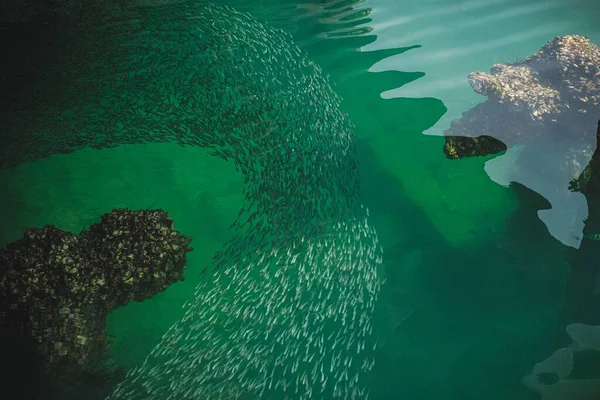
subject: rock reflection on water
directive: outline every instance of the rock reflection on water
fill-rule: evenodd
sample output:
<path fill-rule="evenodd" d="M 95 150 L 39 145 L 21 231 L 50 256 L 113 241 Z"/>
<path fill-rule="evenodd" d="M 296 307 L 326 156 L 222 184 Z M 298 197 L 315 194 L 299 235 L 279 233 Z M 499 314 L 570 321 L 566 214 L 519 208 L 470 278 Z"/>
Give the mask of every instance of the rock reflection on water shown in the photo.
<path fill-rule="evenodd" d="M 544 400 L 595 400 L 600 398 L 600 379 L 589 378 L 585 379 L 574 379 L 572 375 L 577 364 L 575 360 L 578 354 L 600 351 L 600 326 L 595 326 L 578 323 L 574 323 L 567 326 L 566 330 L 572 342 L 569 346 L 559 349 L 546 359 L 534 366 L 530 374 L 523 378 L 523 382 L 526 386 L 542 395 Z"/>
<path fill-rule="evenodd" d="M 487 162 L 485 169 L 491 179 L 502 185 L 518 182 L 543 196 L 551 203 L 552 209 L 539 211 L 538 216 L 546 225 L 551 235 L 567 246 L 579 248 L 583 234 L 584 222 L 589 214 L 585 195 L 574 191 L 583 191 L 586 182 L 578 179 L 589 163 L 596 148 L 596 122 L 600 97 L 600 49 L 586 37 L 574 35 L 555 38 L 529 57 L 509 64 L 495 64 L 490 73 L 474 72 L 469 75 L 469 82 L 476 93 L 489 97 L 487 101 L 467 111 L 445 131 L 446 141 L 444 151 L 448 158 L 494 154 L 506 149 L 506 153 Z"/>

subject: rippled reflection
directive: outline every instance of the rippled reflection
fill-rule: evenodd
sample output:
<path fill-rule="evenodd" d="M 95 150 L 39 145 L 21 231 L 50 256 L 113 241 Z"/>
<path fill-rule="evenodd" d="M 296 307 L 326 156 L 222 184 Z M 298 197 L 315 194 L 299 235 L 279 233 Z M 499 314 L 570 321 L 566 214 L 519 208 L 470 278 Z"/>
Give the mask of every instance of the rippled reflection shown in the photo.
<path fill-rule="evenodd" d="M 600 398 L 600 379 L 587 377 L 578 377 L 575 371 L 577 360 L 581 363 L 581 355 L 600 352 L 600 326 L 595 326 L 579 323 L 574 323 L 567 326 L 566 331 L 572 342 L 569 346 L 559 349 L 546 359 L 535 365 L 531 372 L 523 380 L 524 384 L 541 395 L 543 399 L 556 400 L 594 400 Z"/>

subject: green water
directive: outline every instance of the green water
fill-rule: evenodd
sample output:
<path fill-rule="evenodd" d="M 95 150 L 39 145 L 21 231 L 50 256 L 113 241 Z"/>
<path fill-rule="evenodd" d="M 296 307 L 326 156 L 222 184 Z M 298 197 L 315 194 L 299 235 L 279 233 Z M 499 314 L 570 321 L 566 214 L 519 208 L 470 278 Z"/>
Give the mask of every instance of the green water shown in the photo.
<path fill-rule="evenodd" d="M 545 200 L 522 186 L 501 187 L 490 180 L 482 167 L 490 157 L 450 161 L 442 154 L 443 138 L 424 134 L 440 132 L 451 119 L 483 99 L 472 93 L 465 79 L 469 71 L 486 70 L 494 63 L 529 54 L 557 35 L 571 33 L 584 34 L 600 44 L 600 30 L 592 3 L 559 1 L 545 9 L 542 2 L 370 1 L 317 2 L 236 1 L 226 3 L 291 34 L 296 44 L 332 78 L 345 110 L 355 125 L 364 199 L 384 251 L 385 284 L 375 309 L 375 335 L 379 343 L 374 370 L 367 376 L 372 399 L 538 399 L 519 381 L 533 366 L 561 345 L 568 303 L 570 264 L 575 251 L 553 239 L 535 213 L 549 206 Z M 0 171 L 2 195 L 0 246 L 20 238 L 22 228 L 52 224 L 75 233 L 98 220 L 99 215 L 117 207 L 166 209 L 175 222 L 176 229 L 193 238 L 194 251 L 189 254 L 185 281 L 142 303 L 131 304 L 109 315 L 108 330 L 115 337 L 112 346 L 114 361 L 129 369 L 141 363 L 171 325 L 183 317 L 182 305 L 190 298 L 201 279 L 199 272 L 232 234 L 228 228 L 243 205 L 243 176 L 231 165 L 200 148 L 165 144 L 123 145 L 110 149 L 86 149 L 54 156 Z M 529 5 L 532 11 L 512 14 L 483 24 L 465 23 Z M 597 324 L 597 312 L 592 303 L 577 315 Z M 454 50 L 455 56 L 443 60 L 419 55 Z M 376 63 L 384 72 L 370 72 Z M 597 257 L 594 250 L 581 256 Z"/>

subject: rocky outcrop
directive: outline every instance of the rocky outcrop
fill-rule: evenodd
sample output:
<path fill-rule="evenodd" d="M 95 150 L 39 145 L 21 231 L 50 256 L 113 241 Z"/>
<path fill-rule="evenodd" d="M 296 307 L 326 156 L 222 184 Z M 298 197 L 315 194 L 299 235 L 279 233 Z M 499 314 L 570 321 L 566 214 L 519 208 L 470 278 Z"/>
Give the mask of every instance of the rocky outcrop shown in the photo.
<path fill-rule="evenodd" d="M 107 354 L 106 316 L 109 312 L 133 300 L 141 301 L 162 291 L 175 282 L 183 279 L 183 271 L 191 239 L 174 230 L 172 222 L 162 210 L 135 211 L 126 209 L 116 209 L 101 217 L 101 222 L 76 235 L 48 225 L 40 229 L 23 229 L 24 237 L 0 249 L 0 328 L 16 337 L 26 337 L 34 343 L 37 351 L 48 365 L 63 368 L 93 369 Z"/>

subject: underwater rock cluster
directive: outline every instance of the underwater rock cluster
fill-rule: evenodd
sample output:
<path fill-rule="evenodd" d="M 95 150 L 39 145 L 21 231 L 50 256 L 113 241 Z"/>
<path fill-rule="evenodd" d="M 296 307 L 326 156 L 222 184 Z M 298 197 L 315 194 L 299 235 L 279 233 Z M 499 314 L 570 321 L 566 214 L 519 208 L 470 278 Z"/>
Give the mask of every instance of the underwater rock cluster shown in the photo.
<path fill-rule="evenodd" d="M 448 158 L 460 158 L 468 156 L 479 156 L 497 153 L 525 139 L 529 139 L 539 134 L 550 131 L 557 135 L 557 140 L 581 142 L 582 138 L 593 135 L 594 122 L 597 118 L 600 101 L 600 49 L 586 37 L 577 35 L 566 35 L 550 41 L 539 50 L 521 61 L 508 64 L 497 64 L 492 67 L 490 73 L 474 72 L 469 75 L 469 82 L 475 92 L 488 97 L 487 101 L 465 112 L 461 118 L 452 122 L 451 127 L 444 132 L 446 139 L 444 152 Z"/>
<path fill-rule="evenodd" d="M 175 282 L 183 279 L 183 271 L 191 239 L 172 229 L 172 222 L 163 210 L 143 210 L 116 209 L 101 216 L 101 222 L 76 235 L 48 225 L 40 229 L 23 229 L 23 238 L 9 244 L 0 253 L 0 326 L 30 338 L 36 343 L 38 351 L 49 365 L 65 366 L 74 365 L 84 369 L 92 365 L 105 355 L 107 345 L 106 316 L 112 310 L 133 300 L 141 301 L 162 291 Z"/>

